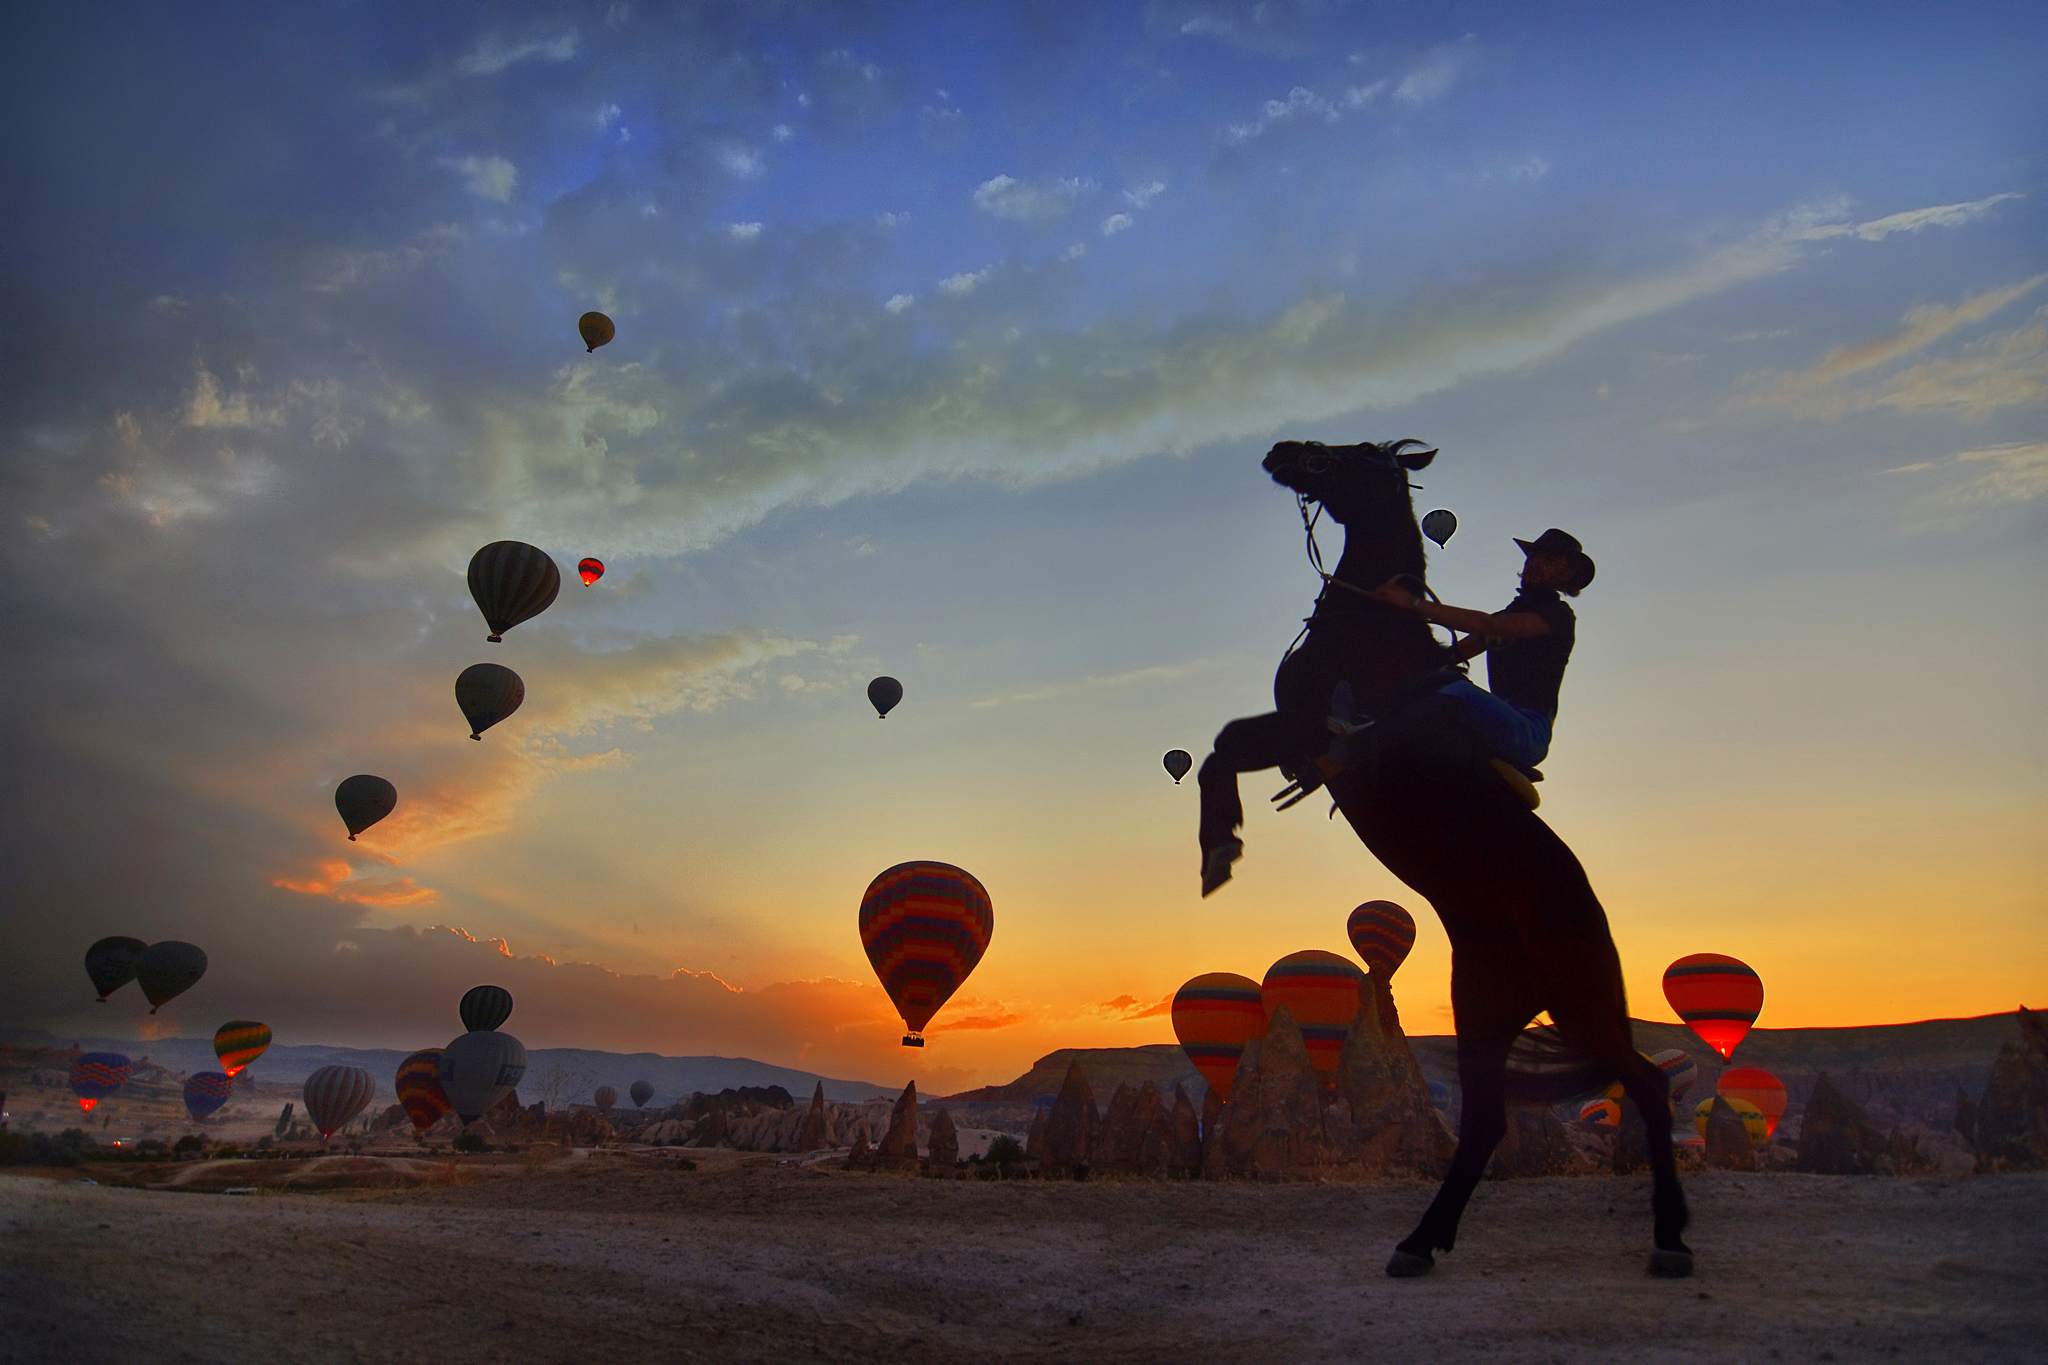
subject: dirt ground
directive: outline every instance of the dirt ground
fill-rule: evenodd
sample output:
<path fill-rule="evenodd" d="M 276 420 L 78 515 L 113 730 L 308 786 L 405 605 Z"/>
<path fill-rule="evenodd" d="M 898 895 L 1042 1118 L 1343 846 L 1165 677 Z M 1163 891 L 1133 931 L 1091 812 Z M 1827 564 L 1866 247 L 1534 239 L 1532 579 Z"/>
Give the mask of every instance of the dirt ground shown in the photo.
<path fill-rule="evenodd" d="M 494 1179 L 447 1166 L 421 1167 L 410 1187 L 221 1195 L 200 1188 L 140 1190 L 24 1176 L 0 1177 L 0 1362 L 435 1362 L 597 1359 L 749 1361 L 1430 1362 L 2048 1361 L 2048 1176 L 1877 1179 L 1709 1174 L 1689 1180 L 1700 1274 L 1689 1282 L 1648 1279 L 1647 1181 L 1602 1176 L 1486 1183 L 1473 1201 L 1459 1249 L 1421 1281 L 1387 1280 L 1381 1266 L 1431 1194 L 1422 1184 L 964 1183 L 837 1171 L 715 1152 L 693 1173 L 599 1154 L 499 1171 Z"/>

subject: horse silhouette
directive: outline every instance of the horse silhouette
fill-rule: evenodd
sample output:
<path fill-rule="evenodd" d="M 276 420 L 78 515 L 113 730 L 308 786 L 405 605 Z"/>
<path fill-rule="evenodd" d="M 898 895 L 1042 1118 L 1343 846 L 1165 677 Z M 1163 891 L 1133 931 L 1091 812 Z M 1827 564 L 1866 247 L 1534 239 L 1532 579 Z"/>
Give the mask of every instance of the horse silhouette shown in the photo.
<path fill-rule="evenodd" d="M 1673 1158 L 1668 1078 L 1633 1046 L 1620 962 L 1603 910 L 1573 852 L 1493 770 L 1489 755 L 1461 722 L 1460 704 L 1436 690 L 1457 675 L 1425 622 L 1371 598 L 1371 589 L 1397 575 L 1424 587 L 1424 551 L 1408 478 L 1438 454 L 1413 440 L 1340 446 L 1290 441 L 1273 446 L 1262 467 L 1300 500 L 1313 562 L 1320 568 L 1313 527 L 1324 512 L 1346 528 L 1345 550 L 1275 678 L 1276 711 L 1225 725 L 1199 772 L 1204 895 L 1221 885 L 1242 848 L 1238 773 L 1277 767 L 1292 781 L 1275 800 L 1296 800 L 1323 785 L 1372 854 L 1434 907 L 1453 946 L 1452 991 L 1463 1107 L 1456 1151 L 1444 1183 L 1415 1230 L 1397 1246 L 1386 1271 L 1400 1278 L 1424 1274 L 1455 1243 L 1460 1217 L 1506 1127 L 1508 1101 L 1557 1101 L 1618 1079 L 1645 1121 L 1653 1179 L 1653 1275 L 1690 1275 L 1693 1256 L 1681 1237 L 1689 1217 Z M 1523 1032 L 1545 1010 L 1554 1027 Z"/>

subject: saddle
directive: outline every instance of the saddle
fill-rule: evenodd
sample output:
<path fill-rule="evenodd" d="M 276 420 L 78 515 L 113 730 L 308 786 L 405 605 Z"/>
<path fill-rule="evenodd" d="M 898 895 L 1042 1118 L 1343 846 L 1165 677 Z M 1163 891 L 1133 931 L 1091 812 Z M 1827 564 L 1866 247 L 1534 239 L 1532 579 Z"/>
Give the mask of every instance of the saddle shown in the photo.
<path fill-rule="evenodd" d="M 1382 703 L 1382 715 L 1370 717 L 1359 710 L 1350 681 L 1339 681 L 1333 692 L 1325 727 L 1332 739 L 1322 752 L 1305 761 L 1278 765 L 1290 784 L 1271 798 L 1278 810 L 1287 810 L 1326 784 L 1332 778 L 1363 761 L 1370 730 L 1463 676 L 1460 670 L 1448 667 L 1429 672 L 1403 685 Z M 1532 811 L 1540 806 L 1540 796 L 1534 784 L 1543 780 L 1540 770 L 1524 768 L 1497 757 L 1489 759 L 1490 767 Z"/>

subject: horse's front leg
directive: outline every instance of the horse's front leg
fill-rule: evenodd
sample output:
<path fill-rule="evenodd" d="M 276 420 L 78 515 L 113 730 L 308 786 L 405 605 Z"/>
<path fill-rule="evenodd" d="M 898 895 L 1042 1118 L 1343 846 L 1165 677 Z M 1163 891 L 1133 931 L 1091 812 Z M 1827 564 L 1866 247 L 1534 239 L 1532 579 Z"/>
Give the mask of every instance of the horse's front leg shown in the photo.
<path fill-rule="evenodd" d="M 1201 811 L 1199 830 L 1203 895 L 1208 895 L 1231 878 L 1231 866 L 1242 853 L 1242 841 L 1236 836 L 1244 818 L 1238 783 L 1239 773 L 1275 767 L 1294 755 L 1289 750 L 1289 736 L 1299 727 L 1288 724 L 1278 712 L 1230 721 L 1216 737 L 1212 752 L 1198 771 Z"/>
<path fill-rule="evenodd" d="M 1516 1029 L 1493 1031 L 1481 1037 L 1460 1032 L 1458 1047 L 1462 1110 L 1457 1146 L 1445 1181 L 1413 1233 L 1399 1243 L 1385 1270 L 1388 1275 L 1403 1278 L 1424 1275 L 1434 1266 L 1434 1251 L 1453 1249 L 1461 1216 L 1506 1130 L 1506 1062 Z"/>

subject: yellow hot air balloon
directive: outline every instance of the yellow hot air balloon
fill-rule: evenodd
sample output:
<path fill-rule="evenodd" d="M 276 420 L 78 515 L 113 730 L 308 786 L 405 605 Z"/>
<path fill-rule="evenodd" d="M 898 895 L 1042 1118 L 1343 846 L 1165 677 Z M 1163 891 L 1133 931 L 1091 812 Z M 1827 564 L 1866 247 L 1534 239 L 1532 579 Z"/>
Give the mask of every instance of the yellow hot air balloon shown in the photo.
<path fill-rule="evenodd" d="M 1741 1120 L 1753 1146 L 1762 1147 L 1768 1139 L 1770 1127 L 1762 1110 L 1746 1099 L 1724 1096 L 1719 1097 L 1727 1102 Z M 1710 1098 L 1700 1102 L 1695 1109 L 1695 1127 L 1704 1138 L 1715 1099 Z"/>

